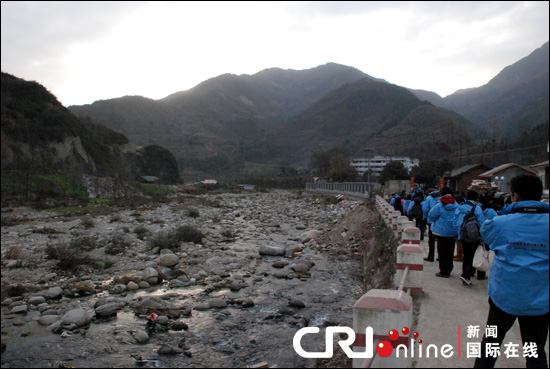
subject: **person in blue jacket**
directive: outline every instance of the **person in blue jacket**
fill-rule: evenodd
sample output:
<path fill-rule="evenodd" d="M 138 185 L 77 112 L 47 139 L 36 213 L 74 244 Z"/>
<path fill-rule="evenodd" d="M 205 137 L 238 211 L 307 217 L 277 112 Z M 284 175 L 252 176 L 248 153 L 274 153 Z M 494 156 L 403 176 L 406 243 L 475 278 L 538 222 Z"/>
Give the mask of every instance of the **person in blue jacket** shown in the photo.
<path fill-rule="evenodd" d="M 426 227 L 426 223 L 427 213 L 423 212 L 422 205 L 425 200 L 423 195 L 421 191 L 416 191 L 414 196 L 409 205 L 406 214 L 412 222 L 413 218 L 417 227 L 420 231 L 420 241 L 424 240 L 424 234 Z"/>
<path fill-rule="evenodd" d="M 439 257 L 439 265 L 440 271 L 435 275 L 439 277 L 449 278 L 453 268 L 453 262 L 455 247 L 455 238 L 457 235 L 456 227 L 454 225 L 455 212 L 458 207 L 451 188 L 447 187 L 443 187 L 440 191 L 441 195 L 437 204 L 429 211 L 428 218 L 428 223 L 432 224 L 431 229 L 437 241 L 437 249 Z"/>
<path fill-rule="evenodd" d="M 439 200 L 440 196 L 439 191 L 432 189 L 428 189 L 429 194 L 426 198 L 422 205 L 423 214 L 427 215 L 426 216 L 426 224 L 428 228 L 428 241 L 429 249 L 428 256 L 423 260 L 434 262 L 435 256 L 435 236 L 433 235 L 432 228 L 431 224 L 427 216 L 431 210 Z"/>
<path fill-rule="evenodd" d="M 511 205 L 511 196 L 509 195 L 507 195 L 504 200 L 503 203 L 503 207 L 499 210 L 497 212 L 498 215 L 502 215 L 507 213 L 509 212 L 505 209 Z"/>
<path fill-rule="evenodd" d="M 485 220 L 489 220 L 492 219 L 498 215 L 496 211 L 494 209 L 492 205 L 493 198 L 490 194 L 486 193 L 482 193 L 479 198 L 479 202 L 482 208 L 483 213 Z"/>
<path fill-rule="evenodd" d="M 403 215 L 406 215 L 407 210 L 412 199 L 411 195 L 407 195 L 404 200 L 403 203 Z"/>
<path fill-rule="evenodd" d="M 391 196 L 390 205 L 394 206 L 396 194 L 394 193 L 392 193 Z"/>
<path fill-rule="evenodd" d="M 475 368 L 493 368 L 497 358 L 487 354 L 485 349 L 487 343 L 501 345 L 508 331 L 518 318 L 523 343 L 537 346 L 537 357 L 526 356 L 526 367 L 548 367 L 545 346 L 549 330 L 549 205 L 539 201 L 543 190 L 542 183 L 538 177 L 526 175 L 514 177 L 511 182 L 512 203 L 502 215 L 484 222 L 481 228 L 481 236 L 494 252 L 495 257 L 491 267 L 488 291 L 490 305 L 487 322 L 487 326 L 496 326 L 497 337 L 483 335 L 481 355 L 475 361 Z"/>
<path fill-rule="evenodd" d="M 489 193 L 482 193 L 479 198 L 479 203 L 482 208 L 484 219 L 487 220 L 493 219 L 494 217 L 498 216 L 497 212 L 493 209 L 493 196 Z M 487 279 L 486 272 L 477 270 L 477 280 L 483 280 Z M 480 247 L 484 247 L 489 250 L 488 246 L 482 238 Z M 475 251 L 474 254 L 475 256 Z"/>
<path fill-rule="evenodd" d="M 460 278 L 465 286 L 472 286 L 471 278 L 475 275 L 476 270 L 473 266 L 473 260 L 476 249 L 482 243 L 479 241 L 471 242 L 467 242 L 461 239 L 461 229 L 465 216 L 468 212 L 473 211 L 480 225 L 485 221 L 482 208 L 477 202 L 479 195 L 476 191 L 470 190 L 466 195 L 467 200 L 460 204 L 455 213 L 454 227 L 456 227 L 458 235 L 458 239 L 461 243 L 463 253 L 462 266 L 462 273 Z"/>
<path fill-rule="evenodd" d="M 393 206 L 395 211 L 399 211 L 403 216 L 403 200 L 401 196 L 400 195 L 396 195 L 394 198 L 394 202 Z"/>

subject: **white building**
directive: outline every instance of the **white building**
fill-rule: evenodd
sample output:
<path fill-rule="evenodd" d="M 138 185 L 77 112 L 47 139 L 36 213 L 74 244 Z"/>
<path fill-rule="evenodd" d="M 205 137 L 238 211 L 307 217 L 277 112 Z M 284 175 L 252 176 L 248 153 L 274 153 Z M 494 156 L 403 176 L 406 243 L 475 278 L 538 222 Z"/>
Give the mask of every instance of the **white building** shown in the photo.
<path fill-rule="evenodd" d="M 201 181 L 201 184 L 210 185 L 217 185 L 218 183 L 218 181 L 214 179 L 206 179 Z"/>
<path fill-rule="evenodd" d="M 409 172 L 414 166 L 419 166 L 419 159 L 412 159 L 408 157 L 395 157 L 375 156 L 371 158 L 356 158 L 352 159 L 350 165 L 357 170 L 359 177 L 366 173 L 369 168 L 371 169 L 371 174 L 376 175 L 380 175 L 384 168 L 386 164 L 392 161 L 400 161 Z"/>

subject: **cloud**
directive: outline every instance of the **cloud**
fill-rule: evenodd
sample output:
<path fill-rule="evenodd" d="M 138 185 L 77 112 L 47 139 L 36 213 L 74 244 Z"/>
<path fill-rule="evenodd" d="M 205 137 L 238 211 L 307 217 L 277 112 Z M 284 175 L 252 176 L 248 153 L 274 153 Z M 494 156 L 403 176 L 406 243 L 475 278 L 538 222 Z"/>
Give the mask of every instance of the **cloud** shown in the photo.
<path fill-rule="evenodd" d="M 157 99 L 177 91 L 186 90 L 205 80 L 225 73 L 252 74 L 267 68 L 308 69 L 331 61 L 355 67 L 370 75 L 407 87 L 431 90 L 446 95 L 460 88 L 474 87 L 486 83 L 504 67 L 524 57 L 548 40 L 548 2 L 212 2 L 157 2 L 2 2 L 2 70 L 22 78 L 37 80 L 55 93 L 64 104 L 90 103 L 95 100 L 137 94 Z"/>
<path fill-rule="evenodd" d="M 127 2 L 72 2 L 1 2 L 1 9 L 2 18 L 1 25 L 1 39 L 2 69 L 6 65 L 21 77 L 28 75 L 48 74 L 54 76 L 66 67 L 63 64 L 63 56 L 73 45 L 80 44 L 107 37 L 111 31 L 121 19 L 144 5 L 140 3 Z M 61 81 L 63 77 L 59 76 L 53 80 Z"/>

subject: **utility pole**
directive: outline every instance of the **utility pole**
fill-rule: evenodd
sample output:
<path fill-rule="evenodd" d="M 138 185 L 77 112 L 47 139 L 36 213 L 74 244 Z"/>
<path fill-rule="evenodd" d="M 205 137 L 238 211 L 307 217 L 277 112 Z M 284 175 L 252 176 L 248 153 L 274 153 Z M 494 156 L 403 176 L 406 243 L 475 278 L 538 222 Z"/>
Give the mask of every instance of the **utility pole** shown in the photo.
<path fill-rule="evenodd" d="M 371 191 L 370 176 L 371 172 L 370 163 L 370 154 L 373 150 L 373 148 L 364 147 L 364 151 L 366 152 L 367 158 L 367 179 L 369 190 L 369 195 Z"/>
<path fill-rule="evenodd" d="M 498 123 L 498 119 L 494 119 L 492 123 L 493 133 L 493 147 L 492 162 L 492 166 L 495 167 L 495 160 L 496 142 L 496 134 Z"/>
<path fill-rule="evenodd" d="M 462 167 L 461 162 L 462 155 L 461 154 L 462 140 L 460 140 L 459 143 L 459 168 Z"/>

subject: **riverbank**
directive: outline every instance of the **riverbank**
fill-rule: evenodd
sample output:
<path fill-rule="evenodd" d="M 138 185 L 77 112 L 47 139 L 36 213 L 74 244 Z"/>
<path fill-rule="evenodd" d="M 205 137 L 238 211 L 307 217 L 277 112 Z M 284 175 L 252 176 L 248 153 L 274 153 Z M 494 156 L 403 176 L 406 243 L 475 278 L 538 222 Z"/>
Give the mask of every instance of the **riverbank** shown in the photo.
<path fill-rule="evenodd" d="M 365 270 L 362 247 L 375 247 L 367 241 L 377 235 L 378 215 L 357 202 L 345 201 L 331 205 L 315 196 L 286 191 L 274 191 L 266 193 L 182 196 L 171 202 L 148 208 L 124 210 L 105 216 L 71 218 L 61 214 L 38 212 L 24 207 L 2 212 L 2 341 L 8 345 L 2 355 L 2 367 L 42 367 L 64 365 L 76 367 L 133 367 L 137 364 L 170 367 L 244 367 L 264 363 L 281 367 L 313 367 L 321 364 L 298 356 L 291 345 L 294 333 L 303 326 L 352 325 L 352 306 L 365 289 Z M 58 261 L 47 257 L 51 248 L 87 238 L 92 240 L 89 245 L 80 244 L 80 251 L 90 260 L 76 271 L 62 271 L 57 268 Z M 184 226 L 196 228 L 205 236 L 200 243 L 183 242 L 175 249 L 151 248 L 151 238 L 177 230 Z M 153 312 L 160 316 L 153 330 L 146 330 L 147 316 Z M 323 351 L 324 340 L 304 341 L 303 346 Z M 370 285 L 385 283 L 384 279 L 370 276 Z M 384 259 L 376 256 L 376 263 L 384 263 Z"/>

